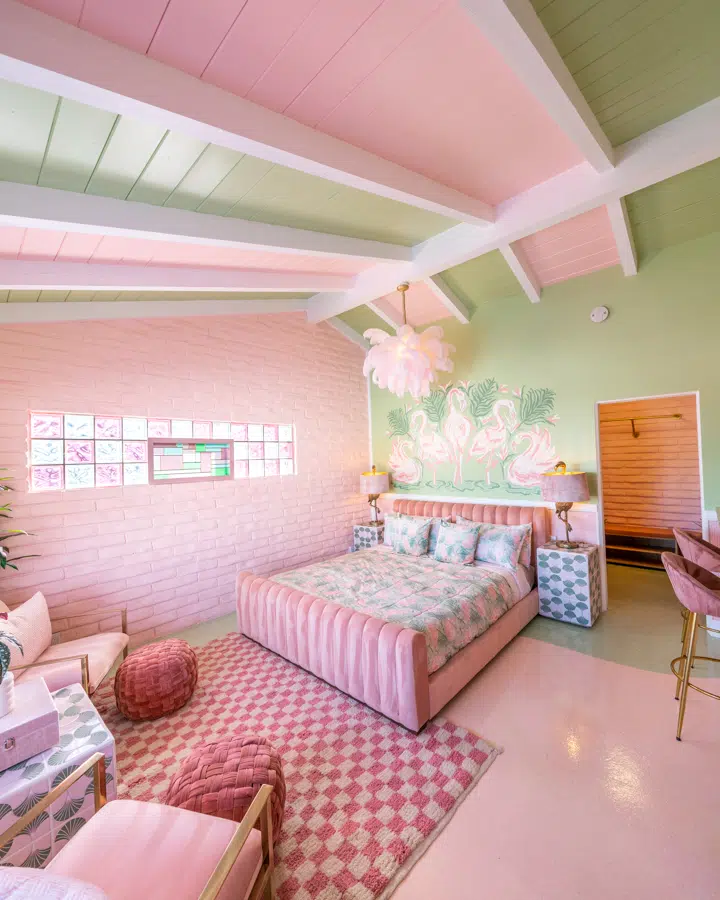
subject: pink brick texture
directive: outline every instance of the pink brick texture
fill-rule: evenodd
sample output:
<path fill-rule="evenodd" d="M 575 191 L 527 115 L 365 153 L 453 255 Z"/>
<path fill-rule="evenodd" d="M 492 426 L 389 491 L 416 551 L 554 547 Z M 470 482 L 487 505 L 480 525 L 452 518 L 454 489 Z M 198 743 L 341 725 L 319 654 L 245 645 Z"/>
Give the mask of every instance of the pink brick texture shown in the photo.
<path fill-rule="evenodd" d="M 358 492 L 358 475 L 368 463 L 367 388 L 362 373 L 363 352 L 327 325 L 309 325 L 301 314 L 5 326 L 0 333 L 0 368 L 4 384 L 0 402 L 0 464 L 16 477 L 13 524 L 34 534 L 14 542 L 14 550 L 42 555 L 22 562 L 20 573 L 0 572 L 0 597 L 12 607 L 41 589 L 49 601 L 54 633 L 64 640 L 113 627 L 118 620 L 102 609 L 126 604 L 132 645 L 234 611 L 234 579 L 238 570 L 268 573 L 344 552 L 351 543 L 353 525 L 367 516 L 367 499 Z M 53 493 L 29 493 L 27 485 L 27 415 L 32 410 L 296 424 L 298 475 L 205 483 L 95 488 Z"/>

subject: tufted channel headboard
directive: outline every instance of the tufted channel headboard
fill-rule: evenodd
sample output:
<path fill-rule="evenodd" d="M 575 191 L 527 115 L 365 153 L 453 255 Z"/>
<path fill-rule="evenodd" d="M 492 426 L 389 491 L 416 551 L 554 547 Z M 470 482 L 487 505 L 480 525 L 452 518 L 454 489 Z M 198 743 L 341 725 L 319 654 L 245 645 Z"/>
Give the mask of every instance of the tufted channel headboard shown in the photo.
<path fill-rule="evenodd" d="M 532 555 L 533 565 L 536 565 L 536 550 L 550 539 L 551 534 L 550 521 L 550 510 L 544 507 L 490 505 L 481 503 L 462 503 L 405 500 L 405 499 L 393 501 L 393 512 L 417 516 L 433 516 L 450 517 L 453 522 L 458 515 L 473 521 L 511 525 L 532 523 Z"/>

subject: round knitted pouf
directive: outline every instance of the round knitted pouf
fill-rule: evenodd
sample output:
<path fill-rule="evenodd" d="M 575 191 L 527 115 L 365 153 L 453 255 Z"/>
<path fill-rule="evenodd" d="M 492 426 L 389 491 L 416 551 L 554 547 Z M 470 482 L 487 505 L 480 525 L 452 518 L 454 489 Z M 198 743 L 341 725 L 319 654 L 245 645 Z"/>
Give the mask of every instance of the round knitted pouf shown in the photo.
<path fill-rule="evenodd" d="M 164 800 L 165 804 L 240 822 L 261 786 L 267 784 L 273 787 L 270 803 L 273 832 L 273 841 L 277 840 L 283 820 L 285 799 L 285 781 L 279 755 L 265 739 L 251 735 L 239 734 L 217 742 L 207 744 L 192 751 L 172 778 Z"/>
<path fill-rule="evenodd" d="M 121 665 L 115 677 L 115 695 L 117 708 L 128 719 L 137 721 L 155 719 L 181 708 L 191 697 L 197 682 L 198 670 L 196 654 L 186 641 L 178 639 L 170 639 L 146 646 L 132 653 Z"/>

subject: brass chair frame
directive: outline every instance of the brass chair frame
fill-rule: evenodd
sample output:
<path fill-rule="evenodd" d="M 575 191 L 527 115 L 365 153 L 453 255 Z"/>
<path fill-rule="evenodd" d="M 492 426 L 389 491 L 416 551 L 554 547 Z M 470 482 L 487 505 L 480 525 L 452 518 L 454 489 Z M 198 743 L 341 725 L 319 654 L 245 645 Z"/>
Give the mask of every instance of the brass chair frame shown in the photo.
<path fill-rule="evenodd" d="M 687 699 L 688 689 L 692 689 L 706 696 L 720 700 L 720 695 L 708 691 L 690 682 L 690 671 L 694 666 L 695 660 L 701 660 L 720 663 L 720 658 L 701 656 L 695 656 L 695 649 L 698 631 L 701 627 L 710 632 L 719 633 L 717 629 L 708 628 L 698 622 L 698 614 L 686 610 L 686 623 L 683 629 L 683 639 L 681 656 L 671 660 L 671 669 L 677 680 L 675 699 L 680 701 L 676 737 L 677 741 L 682 741 L 682 732 Z"/>
<path fill-rule="evenodd" d="M 35 668 L 55 665 L 59 663 L 74 661 L 80 661 L 82 686 L 85 692 L 90 696 L 89 661 L 87 654 L 59 657 L 49 660 L 11 667 L 10 671 L 17 672 Z M 121 632 L 128 637 L 127 622 L 127 607 L 102 609 L 101 613 L 121 613 Z M 76 614 L 65 617 L 69 619 L 86 618 L 88 614 Z M 127 644 L 122 652 L 123 660 L 127 658 L 128 652 Z M 99 689 L 99 683 L 94 690 Z"/>
<path fill-rule="evenodd" d="M 271 785 L 262 785 L 242 820 L 237 826 L 224 852 L 197 900 L 216 900 L 218 895 L 252 830 L 259 823 L 261 833 L 262 863 L 248 900 L 276 900 L 272 879 L 274 860 L 271 811 L 269 802 L 273 789 Z M 0 847 L 10 842 L 66 791 L 91 769 L 93 770 L 95 809 L 96 814 L 107 802 L 105 758 L 102 753 L 95 753 L 38 802 L 20 819 L 0 835 Z"/>

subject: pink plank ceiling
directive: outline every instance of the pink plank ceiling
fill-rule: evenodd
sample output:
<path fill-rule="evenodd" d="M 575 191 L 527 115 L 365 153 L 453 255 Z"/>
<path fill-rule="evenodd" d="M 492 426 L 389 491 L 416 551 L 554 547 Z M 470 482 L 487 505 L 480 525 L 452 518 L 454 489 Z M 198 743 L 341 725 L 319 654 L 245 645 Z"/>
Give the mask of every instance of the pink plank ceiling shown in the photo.
<path fill-rule="evenodd" d="M 49 230 L 0 227 L 0 259 L 102 263 L 250 270 L 341 274 L 353 275 L 373 265 L 373 261 L 252 250 L 130 238 L 107 235 L 83 234 Z"/>
<path fill-rule="evenodd" d="M 542 285 L 547 285 L 562 281 L 600 269 L 619 264 L 619 257 L 606 207 L 602 206 L 524 238 L 519 242 Z"/>
<path fill-rule="evenodd" d="M 445 306 L 440 302 L 432 291 L 422 282 L 412 283 L 406 295 L 407 324 L 417 327 L 436 322 L 451 315 Z M 400 322 L 402 321 L 402 303 L 398 292 L 394 292 L 381 298 L 376 302 L 378 307 L 383 311 Z"/>
<path fill-rule="evenodd" d="M 493 204 L 516 194 L 582 161 L 579 152 L 518 80 L 455 0 L 170 0 L 27 0 L 30 4 L 103 37 L 154 58 Z"/>

